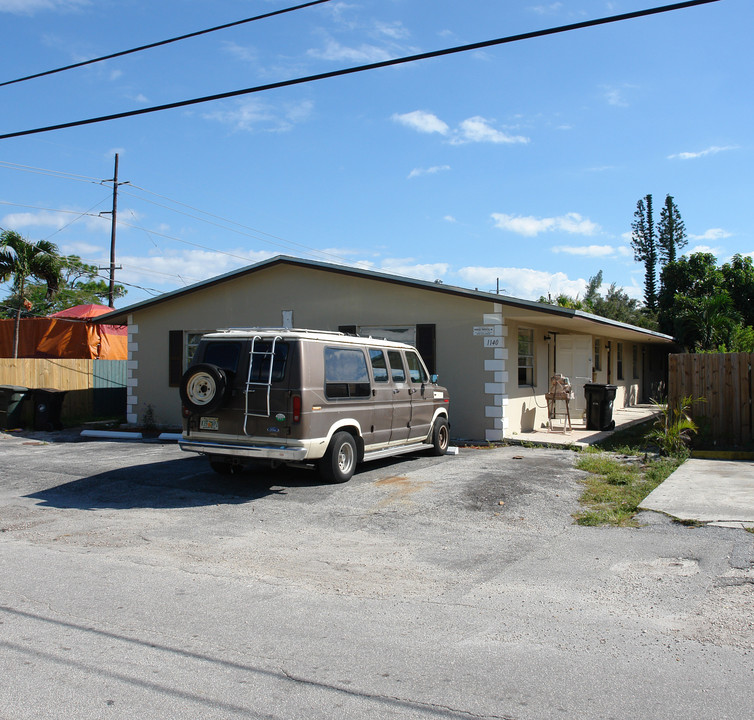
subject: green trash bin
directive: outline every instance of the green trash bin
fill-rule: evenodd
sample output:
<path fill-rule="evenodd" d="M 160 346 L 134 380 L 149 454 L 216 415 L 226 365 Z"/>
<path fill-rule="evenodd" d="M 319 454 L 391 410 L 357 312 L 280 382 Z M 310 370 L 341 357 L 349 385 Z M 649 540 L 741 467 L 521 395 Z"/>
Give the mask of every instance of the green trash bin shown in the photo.
<path fill-rule="evenodd" d="M 21 427 L 23 403 L 30 389 L 22 386 L 6 385 L 0 385 L 0 429 L 9 430 Z"/>
<path fill-rule="evenodd" d="M 61 414 L 63 401 L 67 392 L 52 388 L 36 388 L 33 390 L 34 406 L 34 430 L 49 431 L 62 429 Z"/>

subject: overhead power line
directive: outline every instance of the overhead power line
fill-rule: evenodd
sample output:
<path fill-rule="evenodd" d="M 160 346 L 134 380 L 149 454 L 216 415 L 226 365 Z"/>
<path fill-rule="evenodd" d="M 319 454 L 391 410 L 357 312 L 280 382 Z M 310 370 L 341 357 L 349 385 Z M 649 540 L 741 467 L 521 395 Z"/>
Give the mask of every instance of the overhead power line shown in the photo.
<path fill-rule="evenodd" d="M 328 2 L 331 0 L 313 0 L 303 4 L 278 10 L 190 33 L 125 50 L 88 60 L 41 72 L 7 81 L 0 82 L 0 87 L 22 82 L 58 73 L 150 49 L 225 29 L 264 19 Z"/>
<path fill-rule="evenodd" d="M 720 0 L 688 0 L 678 3 L 551 28 L 413 55 L 283 81 L 181 101 L 108 115 L 4 134 L 0 135 L 0 140 L 93 124 L 179 108 L 322 80 L 377 69 L 438 57 L 546 36 L 678 10 L 719 1 Z"/>

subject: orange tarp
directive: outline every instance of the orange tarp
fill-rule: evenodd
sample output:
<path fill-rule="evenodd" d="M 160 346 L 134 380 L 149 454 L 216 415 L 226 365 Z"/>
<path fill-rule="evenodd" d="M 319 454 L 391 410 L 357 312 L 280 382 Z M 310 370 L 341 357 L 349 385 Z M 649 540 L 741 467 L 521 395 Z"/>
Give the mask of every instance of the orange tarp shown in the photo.
<path fill-rule="evenodd" d="M 127 359 L 127 326 L 97 324 L 79 320 L 69 320 L 60 318 L 23 318 L 20 320 L 18 358 L 106 359 L 117 360 Z M 14 333 L 14 320 L 0 320 L 0 357 L 13 357 Z"/>

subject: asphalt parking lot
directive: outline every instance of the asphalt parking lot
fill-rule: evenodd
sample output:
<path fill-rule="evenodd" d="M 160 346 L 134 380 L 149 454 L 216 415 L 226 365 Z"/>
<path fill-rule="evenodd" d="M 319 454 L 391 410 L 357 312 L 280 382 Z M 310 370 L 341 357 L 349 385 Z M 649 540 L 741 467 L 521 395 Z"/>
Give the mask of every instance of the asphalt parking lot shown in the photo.
<path fill-rule="evenodd" d="M 754 535 L 737 529 L 683 526 L 657 513 L 644 513 L 642 529 L 583 528 L 573 524 L 582 477 L 571 451 L 512 447 L 461 450 L 458 456 L 413 456 L 364 466 L 347 485 L 326 485 L 311 470 L 285 469 L 226 477 L 213 474 L 203 458 L 183 453 L 173 443 L 47 442 L 46 436 L 0 436 L 0 555 L 0 619 L 4 649 L 0 662 L 0 715 L 14 718 L 107 717 L 423 718 L 676 717 L 715 718 L 748 715 L 754 695 Z"/>

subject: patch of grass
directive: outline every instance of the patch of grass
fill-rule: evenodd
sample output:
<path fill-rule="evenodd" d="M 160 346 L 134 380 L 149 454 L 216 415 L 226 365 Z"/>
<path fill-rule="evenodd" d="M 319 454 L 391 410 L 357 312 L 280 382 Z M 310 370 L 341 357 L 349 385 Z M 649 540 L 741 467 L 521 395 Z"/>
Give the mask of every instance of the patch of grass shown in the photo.
<path fill-rule="evenodd" d="M 634 517 L 642 500 L 674 471 L 683 461 L 676 458 L 662 458 L 655 460 L 642 460 L 643 453 L 637 453 L 635 447 L 632 452 L 621 454 L 622 456 L 604 452 L 596 453 L 586 453 L 577 462 L 576 467 L 591 474 L 584 480 L 585 488 L 580 500 L 585 509 L 573 516 L 579 525 L 595 526 L 599 525 L 638 526 Z"/>

